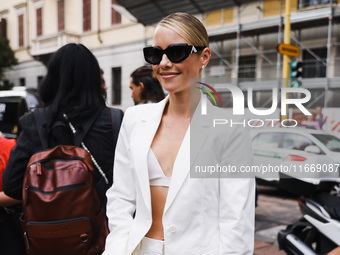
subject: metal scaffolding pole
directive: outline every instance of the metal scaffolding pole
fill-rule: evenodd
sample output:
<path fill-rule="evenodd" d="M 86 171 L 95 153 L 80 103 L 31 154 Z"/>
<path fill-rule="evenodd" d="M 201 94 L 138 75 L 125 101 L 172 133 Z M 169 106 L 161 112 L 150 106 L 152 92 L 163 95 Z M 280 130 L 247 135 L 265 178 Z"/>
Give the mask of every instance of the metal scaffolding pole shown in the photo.
<path fill-rule="evenodd" d="M 333 10 L 333 4 L 332 0 L 330 2 L 331 13 L 330 14 L 328 25 L 328 32 L 327 47 L 327 51 L 326 70 L 326 75 L 327 83 L 325 89 L 324 103 L 324 107 L 327 107 L 328 99 L 328 92 L 330 85 L 330 59 L 332 34 L 332 28 Z"/>
<path fill-rule="evenodd" d="M 280 72 L 281 72 L 281 55 L 278 51 L 277 56 L 277 68 L 276 66 L 277 71 L 276 78 L 277 76 L 278 84 L 278 89 L 282 88 L 281 87 L 281 82 L 282 84 Z M 281 7 L 280 8 L 280 23 L 278 27 L 278 43 L 279 45 L 282 41 L 282 33 L 283 21 L 283 17 L 281 15 Z M 281 3 L 280 5 L 281 6 Z"/>
<path fill-rule="evenodd" d="M 236 62 L 235 66 L 236 78 L 236 85 L 239 86 L 239 81 L 238 76 L 239 66 L 240 48 L 240 40 L 241 42 L 240 34 L 241 30 L 240 17 L 240 7 L 238 7 L 238 27 L 237 31 L 236 46 Z"/>

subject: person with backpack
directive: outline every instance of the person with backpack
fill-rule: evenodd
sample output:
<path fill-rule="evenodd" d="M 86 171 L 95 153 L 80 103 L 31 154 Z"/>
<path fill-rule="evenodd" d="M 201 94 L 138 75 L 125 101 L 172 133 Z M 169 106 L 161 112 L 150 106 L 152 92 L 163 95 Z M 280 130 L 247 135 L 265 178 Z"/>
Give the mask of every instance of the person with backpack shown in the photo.
<path fill-rule="evenodd" d="M 16 140 L 14 139 L 8 139 L 4 137 L 0 136 L 0 191 L 2 191 L 2 175 L 7 164 L 9 157 L 10 153 L 12 149 L 15 145 L 16 144 Z"/>
<path fill-rule="evenodd" d="M 9 197 L 5 195 L 2 189 L 2 176 L 5 169 L 12 149 L 16 143 L 16 139 L 10 139 L 0 136 L 0 248 L 1 254 L 11 254 L 20 255 L 25 254 L 25 249 L 23 244 L 18 243 L 22 239 L 20 231 L 20 226 L 18 223 L 18 216 L 17 209 L 21 210 L 20 207 L 16 205 L 18 201 Z M 3 207 L 6 205 L 8 207 Z"/>
<path fill-rule="evenodd" d="M 121 110 L 106 107 L 104 98 L 101 93 L 101 79 L 100 68 L 95 57 L 84 45 L 70 43 L 60 48 L 51 58 L 48 68 L 48 72 L 39 89 L 39 95 L 44 103 L 44 107 L 24 115 L 20 120 L 22 131 L 10 156 L 8 164 L 3 177 L 3 189 L 6 195 L 17 200 L 23 200 L 23 209 L 24 213 L 22 218 L 27 254 L 93 254 L 101 254 L 103 247 L 91 239 L 98 237 L 98 232 L 107 227 L 105 217 L 105 224 L 91 232 L 91 228 L 95 228 L 98 222 L 92 221 L 88 223 L 83 221 L 92 217 L 86 214 L 89 209 L 95 211 L 93 215 L 99 213 L 103 209 L 105 215 L 106 198 L 105 194 L 107 189 L 112 185 L 113 177 L 113 163 L 116 143 L 123 115 Z M 76 234 L 74 241 L 63 235 L 67 232 Z M 95 186 L 95 192 L 91 189 L 92 181 Z M 73 219 L 67 219 L 67 211 Z M 90 203 L 85 199 L 93 197 Z M 83 230 L 84 226 L 88 226 L 89 230 Z M 78 190 L 69 188 L 80 188 L 80 195 Z M 61 197 L 57 202 L 55 197 Z M 53 232 L 54 237 L 48 235 Z M 37 219 L 29 217 L 42 217 Z"/>

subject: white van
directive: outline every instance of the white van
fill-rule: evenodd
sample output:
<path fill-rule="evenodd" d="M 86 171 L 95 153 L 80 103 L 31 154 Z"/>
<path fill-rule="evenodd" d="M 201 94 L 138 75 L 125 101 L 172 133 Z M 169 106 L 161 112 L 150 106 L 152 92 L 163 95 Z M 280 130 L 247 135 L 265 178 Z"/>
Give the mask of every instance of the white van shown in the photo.
<path fill-rule="evenodd" d="M 23 88 L 20 87 L 12 90 L 0 91 L 0 131 L 1 135 L 7 138 L 16 138 L 20 132 L 19 124 L 19 118 L 25 113 L 32 110 L 38 106 L 42 106 L 42 102 L 39 98 L 35 89 Z"/>

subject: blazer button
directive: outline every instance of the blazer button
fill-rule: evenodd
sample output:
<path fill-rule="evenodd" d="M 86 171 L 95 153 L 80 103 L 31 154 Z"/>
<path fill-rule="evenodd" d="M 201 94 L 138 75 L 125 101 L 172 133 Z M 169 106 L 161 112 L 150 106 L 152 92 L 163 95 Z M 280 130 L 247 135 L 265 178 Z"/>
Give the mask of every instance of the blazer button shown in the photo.
<path fill-rule="evenodd" d="M 174 234 L 176 231 L 176 227 L 174 226 L 170 226 L 172 227 L 169 227 L 168 231 L 172 234 Z"/>

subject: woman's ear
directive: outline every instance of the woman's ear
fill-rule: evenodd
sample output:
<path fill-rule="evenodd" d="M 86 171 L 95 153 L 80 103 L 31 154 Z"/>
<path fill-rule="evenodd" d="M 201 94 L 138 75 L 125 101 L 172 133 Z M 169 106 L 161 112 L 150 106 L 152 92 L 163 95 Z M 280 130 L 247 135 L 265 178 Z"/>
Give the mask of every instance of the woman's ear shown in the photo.
<path fill-rule="evenodd" d="M 202 65 L 206 66 L 209 62 L 211 56 L 211 52 L 210 48 L 206 47 L 202 52 L 201 56 L 202 60 Z"/>

